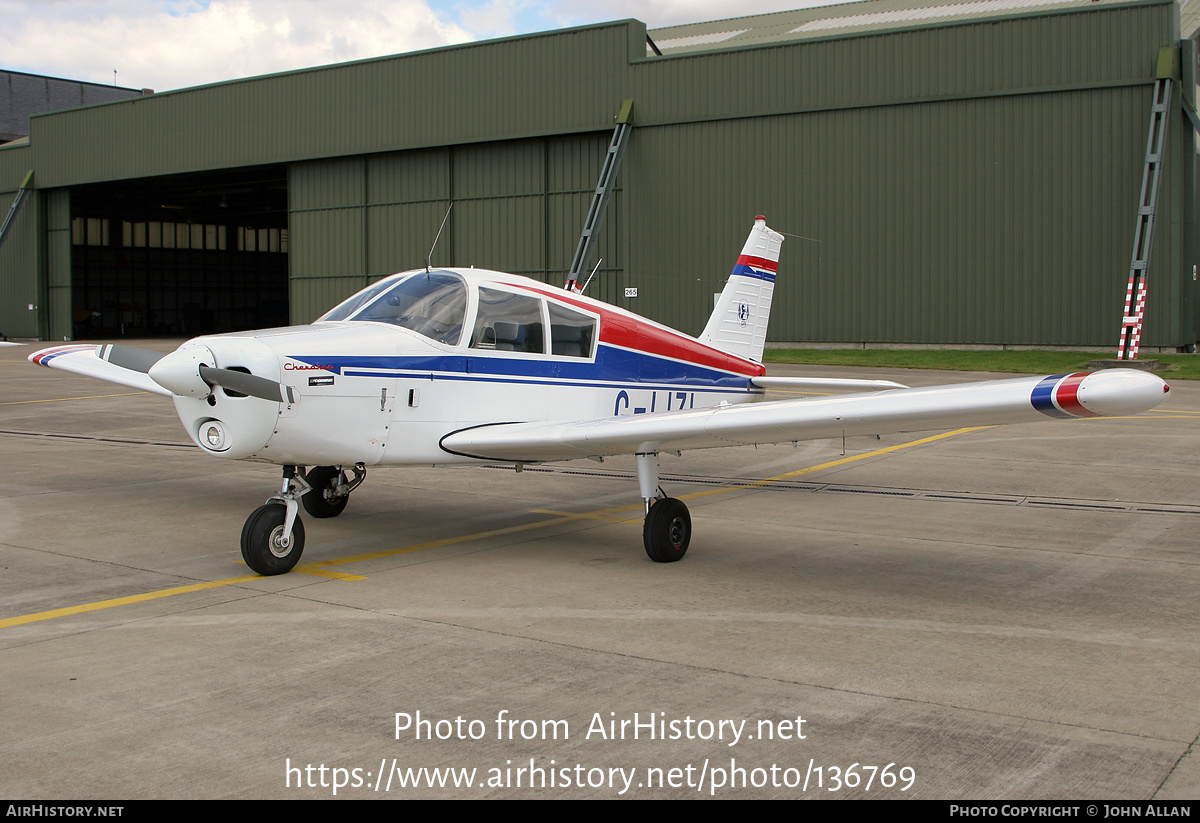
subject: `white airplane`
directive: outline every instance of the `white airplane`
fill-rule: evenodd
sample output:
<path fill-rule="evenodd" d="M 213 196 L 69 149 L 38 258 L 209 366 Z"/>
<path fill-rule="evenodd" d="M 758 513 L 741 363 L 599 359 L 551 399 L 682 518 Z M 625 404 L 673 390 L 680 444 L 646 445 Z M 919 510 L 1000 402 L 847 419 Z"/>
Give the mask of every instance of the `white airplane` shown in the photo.
<path fill-rule="evenodd" d="M 518 469 L 526 463 L 635 454 L 639 490 L 645 506 L 644 547 L 653 561 L 680 560 L 689 546 L 692 522 L 684 502 L 665 496 L 658 483 L 660 452 L 1080 417 L 1129 415 L 1153 408 L 1169 396 L 1170 387 L 1153 374 L 1125 369 L 919 388 L 883 381 L 767 377 L 761 361 L 782 238 L 759 216 L 700 338 L 693 338 L 619 308 L 524 277 L 476 269 L 421 269 L 384 278 L 341 303 L 310 325 L 198 337 L 166 355 L 123 345 L 63 345 L 31 354 L 30 361 L 169 396 L 190 438 L 205 452 L 220 457 L 282 465 L 282 489 L 248 517 L 241 535 L 241 551 L 248 567 L 263 575 L 286 573 L 298 562 L 305 542 L 298 502 L 314 517 L 338 516 L 370 467 L 512 462 Z M 838 396 L 760 402 L 771 388 L 852 391 Z"/>

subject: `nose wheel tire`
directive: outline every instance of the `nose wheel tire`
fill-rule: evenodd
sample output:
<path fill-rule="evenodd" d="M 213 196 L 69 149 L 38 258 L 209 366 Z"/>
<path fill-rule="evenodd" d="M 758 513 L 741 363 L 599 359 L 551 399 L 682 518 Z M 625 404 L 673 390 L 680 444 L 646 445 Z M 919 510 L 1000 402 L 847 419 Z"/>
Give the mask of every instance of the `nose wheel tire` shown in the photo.
<path fill-rule="evenodd" d="M 333 485 L 340 479 L 341 471 L 333 466 L 317 466 L 308 471 L 305 476 L 312 489 L 300 498 L 305 510 L 314 518 L 329 518 L 338 516 L 345 508 L 350 494 L 340 495 L 334 494 Z"/>
<path fill-rule="evenodd" d="M 653 504 L 644 521 L 643 536 L 646 553 L 653 561 L 661 563 L 674 562 L 683 558 L 690 542 L 691 526 L 690 515 L 685 504 L 677 499 L 664 497 Z"/>
<path fill-rule="evenodd" d="M 293 523 L 291 537 L 287 540 L 282 539 L 287 508 L 281 503 L 268 503 L 255 510 L 246 521 L 241 534 L 241 553 L 248 567 L 260 575 L 268 576 L 286 573 L 294 567 L 300 558 L 304 548 L 304 531 L 302 521 L 297 517 Z"/>

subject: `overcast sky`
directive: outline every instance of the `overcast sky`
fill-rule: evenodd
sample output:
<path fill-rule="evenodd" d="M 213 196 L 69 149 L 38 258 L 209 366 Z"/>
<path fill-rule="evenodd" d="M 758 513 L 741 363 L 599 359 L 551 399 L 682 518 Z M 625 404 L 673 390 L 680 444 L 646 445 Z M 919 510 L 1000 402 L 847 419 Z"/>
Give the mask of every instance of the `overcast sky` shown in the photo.
<path fill-rule="evenodd" d="M 21 0 L 0 0 L 0 68 L 108 84 L 124 86 L 162 91 L 230 79 L 479 40 L 632 17 L 645 21 L 650 28 L 826 4 L 831 0 L 337 0 Z"/>

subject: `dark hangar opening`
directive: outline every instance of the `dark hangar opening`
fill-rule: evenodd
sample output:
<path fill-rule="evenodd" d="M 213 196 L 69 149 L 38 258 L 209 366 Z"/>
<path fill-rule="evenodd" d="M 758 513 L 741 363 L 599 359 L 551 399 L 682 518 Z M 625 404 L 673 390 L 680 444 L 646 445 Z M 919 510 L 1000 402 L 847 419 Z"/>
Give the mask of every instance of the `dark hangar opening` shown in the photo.
<path fill-rule="evenodd" d="M 287 325 L 288 319 L 288 247 L 287 170 L 284 165 L 139 179 L 73 187 L 71 191 L 71 221 L 72 319 L 75 339 L 111 337 L 184 336 Z"/>

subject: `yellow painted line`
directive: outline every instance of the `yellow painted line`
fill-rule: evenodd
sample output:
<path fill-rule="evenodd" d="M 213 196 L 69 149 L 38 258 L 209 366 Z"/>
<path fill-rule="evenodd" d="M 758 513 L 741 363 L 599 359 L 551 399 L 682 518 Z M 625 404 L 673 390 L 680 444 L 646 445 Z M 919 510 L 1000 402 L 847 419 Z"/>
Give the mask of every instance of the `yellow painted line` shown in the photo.
<path fill-rule="evenodd" d="M 638 522 L 609 517 L 618 513 L 642 510 L 643 502 L 635 504 L 575 514 L 562 513 L 551 519 L 430 541 L 414 545 L 366 553 L 348 557 L 297 565 L 292 571 L 340 580 L 361 580 L 365 577 L 329 571 L 330 567 L 401 555 L 441 547 L 550 527 L 584 519 L 615 519 L 619 522 Z M 67 616 L 169 597 L 182 594 L 262 579 L 257 574 L 251 574 L 212 582 L 195 584 L 10 618 L 0 620 L 0 629 Z M 679 499 L 692 499 L 739 490 L 758 488 L 775 482 L 840 466 L 959 435 L 993 427 L 983 426 L 960 429 L 848 457 L 745 484 L 705 491 L 683 496 Z"/>
<path fill-rule="evenodd" d="M 1143 413 L 1135 415 L 1123 416 L 1104 416 L 1085 418 L 1077 418 L 1075 419 L 1086 421 L 1119 420 L 1170 419 L 1197 419 L 1198 414 L 1185 413 L 1181 412 L 1163 414 L 1151 414 Z"/>
<path fill-rule="evenodd" d="M 641 508 L 642 504 L 633 505 L 582 514 L 567 515 L 548 520 L 541 520 L 524 524 L 430 541 L 414 545 L 372 552 L 333 560 L 318 561 L 310 565 L 314 568 L 324 568 L 395 556 L 424 550 L 538 529 L 570 522 L 576 520 L 593 518 L 617 512 Z"/>
<path fill-rule="evenodd" d="M 322 560 L 311 563 L 299 564 L 293 567 L 292 572 L 331 579 L 335 579 L 349 581 L 356 581 L 369 579 L 366 576 L 354 575 L 346 573 L 327 571 L 322 568 Z M 238 560 L 237 563 L 241 565 L 245 565 L 244 560 Z"/>
<path fill-rule="evenodd" d="M 136 392 L 77 397 L 60 398 L 36 400 L 0 402 L 0 406 L 40 403 L 55 402 L 60 402 L 76 400 L 96 399 L 142 395 L 149 395 L 151 392 L 140 391 Z"/>
<path fill-rule="evenodd" d="M 345 573 L 325 570 L 322 566 L 321 562 L 306 564 L 299 564 L 292 569 L 292 572 L 296 572 L 313 576 L 346 581 L 357 581 L 369 579 L 366 576 L 356 575 Z"/>
<path fill-rule="evenodd" d="M 591 513 L 581 513 L 577 514 L 552 510 L 547 510 L 535 509 L 533 513 L 557 515 L 561 517 L 573 519 L 590 519 L 617 523 L 641 525 L 643 521 L 640 519 L 621 518 Z"/>
<path fill-rule="evenodd" d="M 67 616 L 164 598 L 186 593 L 221 587 L 261 579 L 258 575 L 252 574 L 210 582 L 200 583 L 141 594 L 84 604 L 0 620 L 0 629 Z"/>
<path fill-rule="evenodd" d="M 995 426 L 980 426 L 959 429 L 905 443 L 879 449 L 858 455 L 845 457 L 838 460 L 735 486 L 703 491 L 679 497 L 682 500 L 694 499 L 732 491 L 758 488 L 780 481 L 837 467 L 858 461 L 933 442 L 966 433 L 988 429 Z"/>

